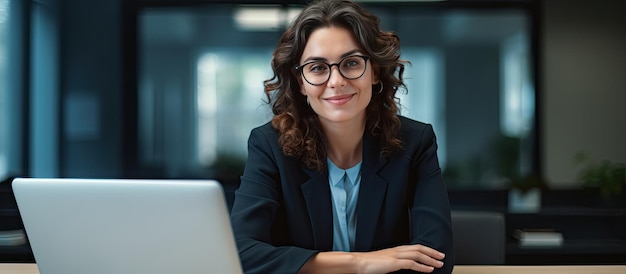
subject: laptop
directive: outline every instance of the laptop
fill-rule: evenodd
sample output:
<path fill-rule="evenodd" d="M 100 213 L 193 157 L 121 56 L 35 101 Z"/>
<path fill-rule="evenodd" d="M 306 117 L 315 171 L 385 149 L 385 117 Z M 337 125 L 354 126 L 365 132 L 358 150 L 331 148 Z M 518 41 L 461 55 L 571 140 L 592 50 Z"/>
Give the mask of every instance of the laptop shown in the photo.
<path fill-rule="evenodd" d="M 234 273 L 242 273 L 223 190 L 219 182 L 212 180 L 171 180 L 28 178 L 15 178 L 12 185 L 24 226 L 40 273 L 45 274 L 106 274 Z"/>

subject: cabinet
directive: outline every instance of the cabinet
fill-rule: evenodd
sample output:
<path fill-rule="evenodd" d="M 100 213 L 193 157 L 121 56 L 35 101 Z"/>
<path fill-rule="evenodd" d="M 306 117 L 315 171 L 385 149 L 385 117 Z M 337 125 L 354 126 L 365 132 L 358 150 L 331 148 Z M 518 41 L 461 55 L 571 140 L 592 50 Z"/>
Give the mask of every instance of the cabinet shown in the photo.
<path fill-rule="evenodd" d="M 515 265 L 560 264 L 626 264 L 626 210 L 622 209 L 579 208 L 575 207 L 544 207 L 539 212 L 532 214 L 506 214 L 506 232 L 507 236 L 506 247 L 506 263 Z M 516 229 L 549 229 L 562 234 L 563 238 L 562 244 L 557 246 L 540 246 L 526 247 L 520 246 L 519 241 L 513 237 Z"/>
<path fill-rule="evenodd" d="M 0 187 L 0 263 L 7 262 L 34 262 L 34 258 L 30 246 L 27 244 L 17 244 L 11 237 L 17 231 L 23 231 L 23 226 L 14 197 L 12 193 L 9 180 L 1 182 Z"/>
<path fill-rule="evenodd" d="M 553 265 L 576 264 L 626 264 L 626 197 L 614 197 L 610 200 L 606 200 L 597 190 L 573 189 L 575 190 L 543 190 L 541 197 L 541 209 L 535 213 L 513 213 L 508 211 L 508 190 L 464 191 L 448 191 L 452 210 L 494 211 L 504 213 L 505 217 L 506 234 L 505 263 L 512 265 Z M 562 233 L 563 239 L 562 245 L 551 247 L 522 247 L 514 236 L 517 229 L 547 229 Z"/>

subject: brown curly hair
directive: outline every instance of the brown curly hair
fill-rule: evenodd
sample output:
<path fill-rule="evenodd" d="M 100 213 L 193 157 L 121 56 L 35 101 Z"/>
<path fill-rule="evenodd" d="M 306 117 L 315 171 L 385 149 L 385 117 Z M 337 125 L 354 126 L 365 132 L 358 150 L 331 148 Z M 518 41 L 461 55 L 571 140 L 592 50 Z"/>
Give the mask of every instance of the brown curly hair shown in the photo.
<path fill-rule="evenodd" d="M 378 94 L 379 85 L 374 85 L 372 99 L 366 110 L 366 130 L 378 139 L 381 145 L 381 156 L 385 156 L 402 147 L 402 143 L 398 136 L 400 121 L 397 115 L 398 109 L 396 94 L 398 88 L 406 88 L 402 78 L 405 61 L 400 60 L 399 38 L 395 33 L 381 31 L 379 24 L 379 19 L 354 2 L 349 1 L 323 0 L 314 2 L 305 8 L 291 24 L 282 36 L 277 47 L 273 53 L 272 67 L 274 75 L 263 83 L 268 105 L 272 105 L 274 116 L 271 123 L 280 133 L 279 142 L 285 155 L 301 158 L 308 168 L 322 170 L 326 167 L 327 145 L 317 114 L 306 104 L 306 97 L 301 94 L 300 89 L 299 75 L 295 70 L 310 35 L 314 31 L 320 28 L 333 26 L 346 28 L 354 34 L 361 47 L 370 58 L 373 70 L 383 86 L 383 90 Z"/>

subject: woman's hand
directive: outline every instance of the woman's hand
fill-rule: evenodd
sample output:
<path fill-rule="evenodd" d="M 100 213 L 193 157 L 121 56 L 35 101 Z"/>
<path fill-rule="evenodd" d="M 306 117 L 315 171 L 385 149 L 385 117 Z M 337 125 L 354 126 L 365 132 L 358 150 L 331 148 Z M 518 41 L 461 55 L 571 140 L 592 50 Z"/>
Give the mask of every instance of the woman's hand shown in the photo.
<path fill-rule="evenodd" d="M 369 252 L 353 252 L 352 254 L 357 257 L 358 273 L 386 273 L 406 269 L 427 273 L 432 272 L 435 268 L 439 268 L 443 266 L 442 260 L 446 255 L 425 245 L 416 244 L 414 245 L 406 245 Z"/>

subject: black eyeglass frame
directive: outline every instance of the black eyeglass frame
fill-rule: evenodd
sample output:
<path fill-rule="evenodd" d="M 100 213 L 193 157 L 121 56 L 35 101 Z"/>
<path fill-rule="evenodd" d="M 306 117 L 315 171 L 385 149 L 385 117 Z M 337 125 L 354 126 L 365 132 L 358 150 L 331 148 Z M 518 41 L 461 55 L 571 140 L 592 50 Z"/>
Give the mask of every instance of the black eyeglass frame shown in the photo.
<path fill-rule="evenodd" d="M 332 73 L 332 67 L 337 66 L 339 74 L 346 79 L 351 80 L 356 80 L 364 75 L 367 68 L 367 63 L 371 56 L 363 55 L 351 55 L 343 58 L 338 62 L 330 64 L 326 62 L 322 61 L 310 61 L 303 64 L 295 67 L 295 70 L 300 73 L 304 80 L 308 83 L 315 86 L 320 86 L 328 82 Z M 328 76 L 326 80 L 319 84 L 314 84 L 309 81 L 304 75 L 303 67 L 312 63 L 322 63 L 328 66 L 329 71 Z M 347 77 L 342 73 L 340 65 L 342 62 L 351 57 L 358 57 L 363 58 L 365 62 L 365 66 L 362 73 L 356 77 Z"/>

